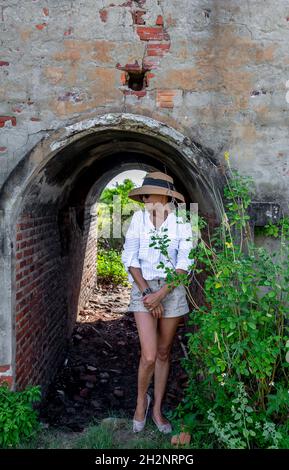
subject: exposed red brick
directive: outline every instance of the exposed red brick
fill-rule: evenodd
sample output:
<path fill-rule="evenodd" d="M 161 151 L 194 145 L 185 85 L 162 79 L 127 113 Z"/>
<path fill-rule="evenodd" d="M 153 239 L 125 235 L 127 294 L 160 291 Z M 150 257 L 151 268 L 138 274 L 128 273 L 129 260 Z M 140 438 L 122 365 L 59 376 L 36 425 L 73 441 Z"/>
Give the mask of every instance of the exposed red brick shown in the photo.
<path fill-rule="evenodd" d="M 154 77 L 156 75 L 150 72 L 149 72 L 147 73 L 145 78 L 146 78 L 147 85 L 149 86 L 150 79 Z"/>
<path fill-rule="evenodd" d="M 12 111 L 14 112 L 21 113 L 23 110 L 23 108 L 21 107 L 12 107 Z"/>
<path fill-rule="evenodd" d="M 136 60 L 134 64 L 126 64 L 125 66 L 121 66 L 121 64 L 117 63 L 116 67 L 120 70 L 127 71 L 140 71 L 142 70 L 142 66 L 138 64 L 138 60 L 137 62 Z"/>
<path fill-rule="evenodd" d="M 158 15 L 157 19 L 156 20 L 156 25 L 163 26 L 164 22 L 163 24 L 163 19 L 162 15 Z"/>
<path fill-rule="evenodd" d="M 121 81 L 122 85 L 125 85 L 127 82 L 127 77 L 126 72 L 122 72 L 121 75 Z"/>
<path fill-rule="evenodd" d="M 16 295 L 16 300 L 20 300 L 23 296 L 23 292 L 21 291 L 19 292 L 17 292 Z"/>
<path fill-rule="evenodd" d="M 39 30 L 43 30 L 47 25 L 47 23 L 41 23 L 43 24 L 38 24 L 34 26 Z"/>
<path fill-rule="evenodd" d="M 20 228 L 21 230 L 25 230 L 25 229 L 33 227 L 33 222 L 25 220 L 27 221 L 20 223 Z"/>
<path fill-rule="evenodd" d="M 10 121 L 11 121 L 12 125 L 15 126 L 16 126 L 16 117 L 12 116 L 0 116 L 0 127 L 4 127 L 5 126 L 5 122 Z"/>
<path fill-rule="evenodd" d="M 171 440 L 171 444 L 174 445 L 181 445 L 190 444 L 191 439 L 191 435 L 189 433 L 185 432 L 181 432 L 177 435 L 172 436 Z"/>
<path fill-rule="evenodd" d="M 105 9 L 101 9 L 99 12 L 100 17 L 102 22 L 106 22 L 107 20 L 108 15 L 108 11 Z"/>
<path fill-rule="evenodd" d="M 0 384 L 7 383 L 10 388 L 12 387 L 13 383 L 13 377 L 11 376 L 0 376 Z"/>
<path fill-rule="evenodd" d="M 71 26 L 69 29 L 64 32 L 64 36 L 68 36 L 72 34 L 73 30 L 73 29 Z"/>
<path fill-rule="evenodd" d="M 1 145 L 0 149 L 0 153 L 3 153 L 7 151 L 7 147 L 2 147 Z"/>
<path fill-rule="evenodd" d="M 24 256 L 29 256 L 33 254 L 34 252 L 33 246 L 32 248 L 31 248 L 24 250 Z"/>
<path fill-rule="evenodd" d="M 0 66 L 9 66 L 9 62 L 4 61 L 0 61 Z"/>
<path fill-rule="evenodd" d="M 173 108 L 174 106 L 174 102 L 173 100 L 176 94 L 176 91 L 174 90 L 159 90 L 158 89 L 156 98 L 157 104 L 157 106 L 161 108 Z"/>
<path fill-rule="evenodd" d="M 45 385 L 50 381 L 56 368 L 61 362 L 63 358 L 61 352 L 68 336 L 72 332 L 73 318 L 67 320 L 67 311 L 63 301 L 62 290 L 67 284 L 62 285 L 63 280 L 59 268 L 59 260 L 61 256 L 61 248 L 60 241 L 57 235 L 59 219 L 45 213 L 34 218 L 25 212 L 16 222 L 19 237 L 18 252 L 28 257 L 23 260 L 23 264 L 17 261 L 16 266 L 16 361 L 16 385 L 18 390 L 33 382 Z M 95 257 L 95 236 L 97 221 L 91 223 L 95 231 L 89 236 L 91 230 L 89 210 L 84 219 L 84 234 L 76 245 L 80 248 L 73 254 L 82 261 L 85 253 L 85 265 L 87 270 L 84 274 L 80 271 L 74 270 L 69 279 L 69 288 L 73 293 L 82 275 L 86 280 L 81 291 L 81 300 L 76 296 L 72 301 L 77 305 L 87 302 L 93 279 L 95 275 L 94 263 Z M 38 258 L 33 262 L 32 255 Z"/>
<path fill-rule="evenodd" d="M 147 47 L 147 55 L 150 56 L 162 56 L 169 51 L 171 43 L 149 43 Z"/>
<path fill-rule="evenodd" d="M 0 368 L 0 373 L 2 373 L 8 371 L 10 369 L 10 365 L 1 365 Z"/>
<path fill-rule="evenodd" d="M 161 40 L 169 40 L 169 36 L 167 32 L 165 31 L 164 31 L 163 27 L 157 26 L 152 27 L 142 26 L 138 26 L 137 29 L 137 34 L 139 35 L 140 39 L 145 41 L 154 40 L 160 41 Z"/>
<path fill-rule="evenodd" d="M 45 16 L 49 16 L 49 9 L 45 7 L 44 9 L 43 7 L 43 13 Z"/>
<path fill-rule="evenodd" d="M 163 102 L 159 103 L 159 107 L 162 108 L 172 109 L 174 106 L 172 101 L 168 102 Z"/>
<path fill-rule="evenodd" d="M 191 439 L 191 435 L 187 432 L 181 432 L 179 436 L 179 441 L 181 445 L 188 444 L 190 444 Z"/>
<path fill-rule="evenodd" d="M 133 22 L 134 24 L 143 25 L 145 24 L 145 20 L 141 17 L 145 14 L 145 11 L 137 10 L 138 11 L 133 11 L 132 14 Z"/>
<path fill-rule="evenodd" d="M 149 70 L 157 69 L 158 68 L 158 64 L 160 59 L 157 57 L 156 56 L 153 62 L 153 56 L 150 56 L 150 60 L 148 57 L 144 57 L 143 62 L 143 68 Z M 156 61 L 157 59 L 157 63 Z"/>
<path fill-rule="evenodd" d="M 134 95 L 138 97 L 139 98 L 140 98 L 146 95 L 146 90 L 124 90 L 124 94 L 127 95 Z"/>
<path fill-rule="evenodd" d="M 17 324 L 16 328 L 18 332 L 18 325 L 20 325 L 20 322 L 29 311 L 29 307 L 28 306 L 24 308 L 21 312 L 16 315 L 16 320 Z"/>
<path fill-rule="evenodd" d="M 33 121 L 38 121 L 36 122 L 41 121 L 41 119 L 36 117 L 31 117 L 30 120 Z"/>

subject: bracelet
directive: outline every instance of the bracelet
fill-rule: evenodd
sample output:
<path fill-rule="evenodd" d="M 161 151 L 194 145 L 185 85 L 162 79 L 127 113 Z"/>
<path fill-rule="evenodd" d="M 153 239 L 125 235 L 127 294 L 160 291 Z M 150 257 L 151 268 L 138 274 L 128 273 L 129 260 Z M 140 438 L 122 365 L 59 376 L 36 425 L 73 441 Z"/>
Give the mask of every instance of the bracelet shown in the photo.
<path fill-rule="evenodd" d="M 142 291 L 142 295 L 143 297 L 148 294 L 151 293 L 152 293 L 152 289 L 149 287 L 148 287 Z"/>

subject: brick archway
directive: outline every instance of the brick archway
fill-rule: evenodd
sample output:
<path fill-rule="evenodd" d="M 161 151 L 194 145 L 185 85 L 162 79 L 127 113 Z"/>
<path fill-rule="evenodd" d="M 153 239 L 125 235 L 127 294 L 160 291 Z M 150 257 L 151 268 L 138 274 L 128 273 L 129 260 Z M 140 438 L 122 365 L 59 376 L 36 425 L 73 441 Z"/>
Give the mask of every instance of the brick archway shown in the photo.
<path fill-rule="evenodd" d="M 187 201 L 198 202 L 201 211 L 208 217 L 218 220 L 218 200 L 224 179 L 211 152 L 205 149 L 171 127 L 147 117 L 128 114 L 108 114 L 70 125 L 47 136 L 20 162 L 7 181 L 0 195 L 0 221 L 2 228 L 0 278 L 0 285 L 4 286 L 1 307 L 3 311 L 0 333 L 2 345 L 0 349 L 0 379 L 7 379 L 13 388 L 20 389 L 31 383 L 42 384 L 44 391 L 63 359 L 64 352 L 80 307 L 85 304 L 95 280 L 96 238 L 96 217 L 93 207 L 103 189 L 109 180 L 122 171 L 141 166 L 145 171 L 158 170 L 163 171 L 164 165 L 173 177 L 179 190 L 185 194 Z"/>

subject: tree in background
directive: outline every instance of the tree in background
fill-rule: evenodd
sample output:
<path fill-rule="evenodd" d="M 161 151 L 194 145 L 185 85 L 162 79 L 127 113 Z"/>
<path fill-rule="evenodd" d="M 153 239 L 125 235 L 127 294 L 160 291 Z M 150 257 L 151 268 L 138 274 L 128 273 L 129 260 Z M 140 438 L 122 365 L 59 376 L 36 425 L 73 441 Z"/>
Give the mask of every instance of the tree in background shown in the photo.
<path fill-rule="evenodd" d="M 97 271 L 99 280 L 106 283 L 114 283 L 127 285 L 127 274 L 121 260 L 121 251 L 123 246 L 125 234 L 123 234 L 122 228 L 127 219 L 130 218 L 132 212 L 143 207 L 143 203 L 139 203 L 128 198 L 129 193 L 136 185 L 129 179 L 125 179 L 122 184 L 116 183 L 116 188 L 105 188 L 100 197 L 98 209 L 98 233 L 105 234 L 105 236 L 99 236 L 98 241 Z M 112 230 L 113 223 L 121 237 L 116 238 Z M 114 211 L 117 211 L 117 217 L 113 221 Z M 121 224 L 120 228 L 117 224 Z"/>
<path fill-rule="evenodd" d="M 143 207 L 143 203 L 133 202 L 128 196 L 129 193 L 135 186 L 134 182 L 127 178 L 122 184 L 116 183 L 116 188 L 108 188 L 104 189 L 100 196 L 98 213 L 98 228 L 99 232 L 106 233 L 110 236 L 108 238 L 102 237 L 99 238 L 99 247 L 105 248 L 107 249 L 112 248 L 120 251 L 124 242 L 124 235 L 120 229 L 119 233 L 122 235 L 118 238 L 113 237 L 112 228 L 112 222 L 114 201 L 119 201 L 119 209 L 121 213 L 121 217 L 120 222 L 122 227 L 124 223 L 130 215 L 133 210 Z"/>

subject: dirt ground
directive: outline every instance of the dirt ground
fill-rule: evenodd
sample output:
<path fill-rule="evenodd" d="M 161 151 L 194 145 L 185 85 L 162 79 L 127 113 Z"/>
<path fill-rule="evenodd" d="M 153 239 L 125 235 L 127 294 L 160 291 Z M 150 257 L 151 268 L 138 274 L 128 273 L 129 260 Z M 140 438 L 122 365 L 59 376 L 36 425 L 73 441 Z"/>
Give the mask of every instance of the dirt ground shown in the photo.
<path fill-rule="evenodd" d="M 71 344 L 67 352 L 66 359 L 62 368 L 49 388 L 45 400 L 41 405 L 39 411 L 41 421 L 48 427 L 58 427 L 73 431 L 81 431 L 94 420 L 99 420 L 112 416 L 132 416 L 136 403 L 137 381 L 137 374 L 140 351 L 138 336 L 134 320 L 133 313 L 127 311 L 130 293 L 130 287 L 100 284 L 93 292 L 87 308 L 80 312 L 80 317 L 74 328 Z M 181 399 L 183 388 L 186 382 L 187 378 L 180 361 L 184 356 L 184 351 L 186 347 L 186 321 L 182 320 L 175 337 L 172 353 L 170 373 L 163 411 L 174 409 Z"/>

